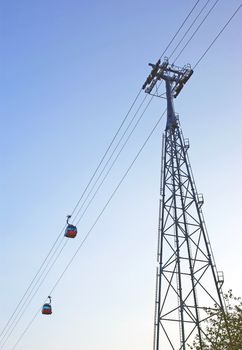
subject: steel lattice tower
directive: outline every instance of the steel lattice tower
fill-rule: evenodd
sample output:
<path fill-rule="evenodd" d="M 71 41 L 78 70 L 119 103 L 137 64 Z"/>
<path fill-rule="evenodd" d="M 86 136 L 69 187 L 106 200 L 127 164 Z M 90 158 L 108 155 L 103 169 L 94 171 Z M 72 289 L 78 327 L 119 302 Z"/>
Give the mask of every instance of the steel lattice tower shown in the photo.
<path fill-rule="evenodd" d="M 159 61 L 155 64 L 150 64 L 152 70 L 143 86 L 146 92 L 150 94 L 153 90 L 157 91 L 153 95 L 161 97 L 158 93 L 157 82 L 164 80 L 166 87 L 167 111 L 167 122 L 163 138 L 159 213 L 157 269 L 155 311 L 154 346 L 154 350 L 188 350 L 196 335 L 202 349 L 202 341 L 206 336 L 204 329 L 205 324 L 208 317 L 205 309 L 217 307 L 224 315 L 223 297 L 221 288 L 223 283 L 223 274 L 217 271 L 206 229 L 201 207 L 203 203 L 203 196 L 197 192 L 188 156 L 189 141 L 183 137 L 179 120 L 174 110 L 173 100 L 179 93 L 193 72 L 189 65 L 181 68 L 169 64 L 166 58 L 163 63 Z"/>

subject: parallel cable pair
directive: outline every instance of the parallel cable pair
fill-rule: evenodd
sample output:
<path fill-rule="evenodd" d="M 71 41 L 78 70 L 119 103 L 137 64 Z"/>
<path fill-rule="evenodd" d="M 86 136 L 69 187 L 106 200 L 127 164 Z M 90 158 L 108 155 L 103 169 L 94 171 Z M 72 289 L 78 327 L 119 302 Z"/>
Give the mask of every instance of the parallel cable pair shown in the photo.
<path fill-rule="evenodd" d="M 25 292 L 2 330 L 0 336 L 1 337 L 0 344 L 0 350 L 2 349 L 14 329 L 22 317 L 24 313 L 26 304 L 30 303 L 40 287 L 43 283 L 51 269 L 54 265 L 63 250 L 68 242 L 63 235 L 66 225 L 65 225 L 60 232 L 57 237 L 50 249 L 44 260 L 40 266 L 37 272 L 31 281 Z M 78 207 L 88 190 L 93 180 L 97 174 L 101 167 L 111 148 L 118 137 L 122 128 L 131 112 L 141 93 L 140 89 L 132 104 L 115 134 L 99 163 L 90 179 L 77 203 L 72 211 L 71 215 L 75 214 L 78 209 Z M 139 110 L 143 103 L 143 101 L 138 109 Z M 135 116 L 138 114 L 136 112 Z M 81 211 L 79 209 L 78 213 Z M 100 174 L 98 178 L 100 178 Z M 126 130 L 127 133 L 127 127 Z"/>
<path fill-rule="evenodd" d="M 30 290 L 29 296 L 25 300 L 22 305 L 17 312 L 10 325 L 11 330 L 8 333 L 7 337 L 0 348 L 1 350 L 17 325 L 21 319 L 25 311 L 25 305 L 30 304 L 36 294 L 57 261 L 60 255 L 68 242 L 64 237 L 59 243 L 56 248 L 50 256 L 49 263 L 45 266 L 41 272 Z M 76 223 L 77 226 L 85 214 L 90 205 L 93 201 L 99 190 L 108 176 L 123 150 L 126 145 L 143 117 L 153 98 L 152 97 L 146 106 L 130 132 L 127 137 L 108 170 L 104 175 L 101 181 L 93 195 L 87 204 L 81 215 Z M 82 204 L 76 215 L 74 219 L 75 220 L 95 187 L 95 186 L 115 153 L 115 152 L 129 129 L 142 105 L 148 96 L 146 95 L 134 116 L 129 123 L 123 134 L 111 155 L 108 159 L 103 168 L 89 192 L 88 195 Z M 66 241 L 62 244 L 64 239 Z"/>
<path fill-rule="evenodd" d="M 90 229 L 88 231 L 78 247 L 76 251 L 57 280 L 52 288 L 49 293 L 51 295 L 54 291 L 71 265 L 77 255 L 82 247 L 83 246 L 90 235 L 92 231 L 100 219 L 106 209 L 110 203 L 114 196 L 125 179 L 138 158 L 151 137 L 157 128 L 166 112 L 166 108 L 162 114 L 156 122 L 145 141 L 139 150 L 132 162 L 127 169 L 118 184 L 115 188 L 105 205 L 98 215 Z M 11 350 L 14 350 L 27 332 L 38 315 L 41 309 L 38 309 L 37 311 L 32 318 L 14 345 Z"/>

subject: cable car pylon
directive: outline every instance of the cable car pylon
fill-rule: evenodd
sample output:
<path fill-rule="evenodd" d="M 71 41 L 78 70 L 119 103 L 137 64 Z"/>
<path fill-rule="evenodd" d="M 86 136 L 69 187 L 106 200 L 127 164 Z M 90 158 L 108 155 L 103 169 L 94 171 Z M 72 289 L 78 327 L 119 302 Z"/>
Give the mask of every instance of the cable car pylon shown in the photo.
<path fill-rule="evenodd" d="M 202 350 L 204 348 L 203 341 L 209 342 L 208 336 L 205 332 L 205 327 L 208 316 L 205 309 L 209 308 L 215 312 L 221 311 L 224 316 L 224 302 L 221 288 L 223 283 L 223 275 L 217 271 L 208 236 L 202 212 L 203 197 L 198 194 L 192 172 L 188 156 L 189 143 L 183 136 L 178 116 L 174 109 L 174 100 L 178 95 L 193 73 L 189 65 L 182 68 L 169 64 L 167 58 L 161 63 L 160 59 L 156 64 L 149 64 L 153 69 L 142 87 L 146 93 L 160 97 L 164 95 L 159 93 L 157 83 L 162 80 L 165 82 L 165 92 L 167 103 L 167 120 L 163 138 L 159 210 L 158 244 L 157 261 L 155 312 L 154 339 L 154 350 L 188 350 L 196 336 Z"/>

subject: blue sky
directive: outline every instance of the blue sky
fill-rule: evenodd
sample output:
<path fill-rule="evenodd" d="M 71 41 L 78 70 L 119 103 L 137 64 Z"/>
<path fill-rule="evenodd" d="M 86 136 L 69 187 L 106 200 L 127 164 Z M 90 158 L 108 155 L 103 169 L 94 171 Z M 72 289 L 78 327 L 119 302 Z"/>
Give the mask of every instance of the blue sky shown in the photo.
<path fill-rule="evenodd" d="M 195 2 L 190 0 L 184 2 L 170 1 L 62 1 L 1 1 L 1 8 L 1 147 L 1 202 L 2 226 L 0 264 L 2 311 L 0 323 L 2 329 L 64 224 L 66 215 L 71 212 L 118 127 L 149 72 L 148 63 L 156 61 Z M 155 133 L 84 246 L 52 296 L 54 313 L 51 318 L 38 317 L 17 348 L 24 349 L 52 349 L 54 345 L 61 350 L 82 348 L 96 350 L 139 348 L 143 350 L 152 346 L 155 273 L 161 135 L 165 125 L 164 120 Z M 242 101 L 241 97 L 242 51 L 239 41 L 242 35 L 241 16 L 240 12 L 197 68 L 191 79 L 175 102 L 185 136 L 190 138 L 190 158 L 198 189 L 205 195 L 204 213 L 218 269 L 225 272 L 225 289 L 232 288 L 238 296 L 241 292 L 241 201 Z M 78 239 L 71 241 L 36 296 L 4 349 L 11 349 L 28 322 L 44 301 L 56 280 L 137 152 L 155 122 L 165 108 L 165 101 L 157 99 L 152 103 L 98 196 L 80 225 Z M 180 57 L 177 64 L 195 63 L 236 8 L 241 2 L 221 0 L 194 39 Z"/>

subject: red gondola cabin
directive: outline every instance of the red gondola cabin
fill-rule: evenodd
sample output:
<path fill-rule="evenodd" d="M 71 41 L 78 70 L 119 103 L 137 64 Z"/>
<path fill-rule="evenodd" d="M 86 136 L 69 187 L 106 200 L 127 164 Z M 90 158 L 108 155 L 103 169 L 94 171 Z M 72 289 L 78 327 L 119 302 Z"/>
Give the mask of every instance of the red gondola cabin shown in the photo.
<path fill-rule="evenodd" d="M 68 225 L 66 228 L 65 233 L 65 237 L 71 238 L 75 238 L 77 234 L 77 230 L 76 226 L 69 224 Z"/>
<path fill-rule="evenodd" d="M 48 315 L 52 314 L 51 299 L 50 295 L 48 298 L 49 298 L 49 303 L 45 303 L 42 308 L 42 314 L 47 315 Z"/>

